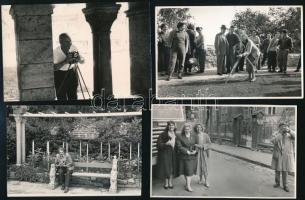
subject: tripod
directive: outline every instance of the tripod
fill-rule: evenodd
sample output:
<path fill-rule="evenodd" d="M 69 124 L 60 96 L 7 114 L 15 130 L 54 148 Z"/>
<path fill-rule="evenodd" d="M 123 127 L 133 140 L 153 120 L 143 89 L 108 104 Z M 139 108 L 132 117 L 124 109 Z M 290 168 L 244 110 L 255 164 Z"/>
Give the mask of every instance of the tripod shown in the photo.
<path fill-rule="evenodd" d="M 75 68 L 77 75 L 79 75 L 78 77 L 80 76 L 81 78 L 81 80 L 78 78 L 78 81 L 82 94 L 84 100 L 85 98 L 85 96 L 82 85 L 83 84 L 89 97 L 89 99 L 91 99 L 91 95 L 90 95 L 89 91 L 85 82 L 82 74 L 77 63 L 69 63 L 69 67 L 68 68 L 67 73 L 62 81 L 60 86 L 58 90 L 58 94 L 61 91 L 64 84 L 69 74 L 69 70 L 71 69 L 72 64 L 75 64 Z"/>

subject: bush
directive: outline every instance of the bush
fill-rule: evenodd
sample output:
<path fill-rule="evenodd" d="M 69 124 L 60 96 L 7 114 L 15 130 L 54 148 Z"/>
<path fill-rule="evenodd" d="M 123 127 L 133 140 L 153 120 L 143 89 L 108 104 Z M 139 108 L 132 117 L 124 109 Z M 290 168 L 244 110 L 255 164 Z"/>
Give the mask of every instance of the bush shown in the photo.
<path fill-rule="evenodd" d="M 9 171 L 14 171 L 15 173 L 16 179 L 20 181 L 36 182 L 47 183 L 49 182 L 49 176 L 48 172 L 40 168 L 35 168 L 32 166 L 28 164 L 24 164 L 24 165 L 19 166 L 13 165 L 15 166 L 10 167 Z"/>

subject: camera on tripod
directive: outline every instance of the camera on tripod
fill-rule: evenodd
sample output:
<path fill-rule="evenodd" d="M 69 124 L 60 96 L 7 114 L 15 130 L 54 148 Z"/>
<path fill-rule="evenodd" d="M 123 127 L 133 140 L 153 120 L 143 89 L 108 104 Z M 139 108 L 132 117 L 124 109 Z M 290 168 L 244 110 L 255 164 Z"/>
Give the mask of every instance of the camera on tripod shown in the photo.
<path fill-rule="evenodd" d="M 77 63 L 80 59 L 80 55 L 78 51 L 71 51 L 73 52 L 69 52 L 68 55 L 68 56 L 70 59 L 69 63 L 72 64 Z"/>

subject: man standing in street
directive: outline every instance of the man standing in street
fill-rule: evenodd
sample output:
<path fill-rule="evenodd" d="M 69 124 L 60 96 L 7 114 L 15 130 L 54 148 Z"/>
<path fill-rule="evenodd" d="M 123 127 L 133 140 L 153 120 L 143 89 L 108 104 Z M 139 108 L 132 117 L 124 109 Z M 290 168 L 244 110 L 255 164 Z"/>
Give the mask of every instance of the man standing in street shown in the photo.
<path fill-rule="evenodd" d="M 228 53 L 226 66 L 227 68 L 227 73 L 230 73 L 234 64 L 235 64 L 236 60 L 236 50 L 238 45 L 240 45 L 240 40 L 236 33 L 234 33 L 234 26 L 230 26 L 229 32 L 226 36 L 229 46 L 229 51 Z M 238 68 L 235 69 L 238 70 Z"/>
<path fill-rule="evenodd" d="M 280 69 L 279 73 L 280 72 L 287 73 L 287 65 L 288 55 L 289 51 L 291 51 L 293 47 L 292 40 L 288 35 L 286 28 L 281 31 L 281 37 L 278 42 L 279 48 L 277 60 L 278 60 L 278 65 Z"/>
<path fill-rule="evenodd" d="M 198 73 L 204 73 L 205 67 L 206 51 L 205 43 L 204 41 L 204 37 L 202 33 L 202 27 L 197 27 L 196 30 L 198 32 L 198 36 L 196 40 L 196 53 L 200 67 L 200 71 L 199 69 Z"/>
<path fill-rule="evenodd" d="M 275 183 L 274 188 L 280 187 L 280 175 L 282 172 L 282 177 L 283 189 L 287 192 L 289 192 L 287 181 L 288 172 L 294 172 L 294 165 L 295 161 L 294 156 L 294 146 L 295 134 L 289 127 L 287 123 L 280 123 L 279 126 L 279 132 L 272 137 L 271 142 L 273 143 L 274 147 L 271 166 L 275 171 Z"/>
<path fill-rule="evenodd" d="M 226 30 L 226 26 L 222 24 L 221 28 L 221 32 L 217 34 L 216 35 L 214 44 L 215 48 L 215 51 L 217 59 L 217 74 L 220 75 L 221 75 L 227 72 L 225 72 L 226 61 L 226 57 L 228 53 L 229 44 L 228 42 L 225 34 Z"/>
<path fill-rule="evenodd" d="M 59 173 L 59 185 L 63 186 L 61 188 L 66 194 L 69 190 L 69 187 L 70 177 L 72 174 L 74 168 L 73 161 L 69 153 L 67 152 L 65 153 L 63 148 L 61 147 L 59 147 L 58 151 L 60 152 L 56 155 L 55 162 L 55 166 L 56 166 Z"/>
<path fill-rule="evenodd" d="M 267 63 L 268 61 L 268 54 L 267 50 L 271 40 L 271 35 L 269 32 L 267 35 L 267 38 L 263 40 L 262 45 L 262 49 L 261 47 L 263 55 L 262 61 L 261 64 L 262 68 L 263 67 L 267 59 Z M 268 71 L 271 72 L 271 68 L 268 67 Z"/>
<path fill-rule="evenodd" d="M 169 64 L 170 54 L 170 46 L 168 40 L 169 34 L 168 30 L 168 26 L 165 24 L 161 24 L 160 28 L 161 30 L 158 35 L 158 58 L 159 56 L 158 65 L 158 72 L 163 72 L 165 71 L 167 75 L 167 73 Z"/>
<path fill-rule="evenodd" d="M 277 64 L 277 47 L 278 41 L 280 37 L 280 33 L 281 32 L 277 31 L 273 38 L 271 40 L 269 44 L 267 49 L 268 57 L 268 69 L 270 69 L 270 72 L 275 72 L 275 71 Z"/>
<path fill-rule="evenodd" d="M 252 31 L 252 35 L 249 36 L 249 38 L 260 50 L 261 42 L 260 37 L 258 35 L 256 31 Z M 261 66 L 260 65 L 261 63 L 260 62 L 261 59 L 260 56 L 257 64 L 257 69 L 255 70 L 260 70 Z"/>
<path fill-rule="evenodd" d="M 192 66 L 189 62 L 190 57 L 191 58 L 194 58 L 194 53 L 196 46 L 196 37 L 195 26 L 192 24 L 188 24 L 186 33 L 187 32 L 189 39 L 189 47 L 186 56 L 185 61 L 185 65 L 184 72 L 186 73 L 190 73 L 191 71 Z"/>

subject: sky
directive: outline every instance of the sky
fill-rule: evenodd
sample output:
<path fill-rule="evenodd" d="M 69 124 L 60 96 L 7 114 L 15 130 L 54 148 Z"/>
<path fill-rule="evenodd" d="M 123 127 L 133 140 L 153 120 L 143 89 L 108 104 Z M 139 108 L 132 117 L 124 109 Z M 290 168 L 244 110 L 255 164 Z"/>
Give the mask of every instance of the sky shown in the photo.
<path fill-rule="evenodd" d="M 194 18 L 193 23 L 194 21 L 195 26 L 199 26 L 203 27 L 203 34 L 204 34 L 207 45 L 213 45 L 214 43 L 215 36 L 219 31 L 220 33 L 220 26 L 223 24 L 227 26 L 228 27 L 230 26 L 231 22 L 234 18 L 235 13 L 240 11 L 244 11 L 248 8 L 250 8 L 254 11 L 258 11 L 260 12 L 267 13 L 268 11 L 272 6 L 190 6 L 191 7 L 182 7 L 185 8 L 190 8 L 189 12 Z M 157 12 L 159 8 L 166 8 L 164 7 L 157 7 Z M 274 7 L 280 7 L 278 6 L 273 6 Z"/>
<path fill-rule="evenodd" d="M 55 4 L 54 7 L 52 17 L 52 26 L 53 48 L 59 47 L 58 35 L 64 32 L 68 33 L 72 39 L 73 44 L 77 47 L 80 53 L 85 59 L 85 63 L 79 65 L 81 71 L 84 77 L 87 87 L 89 87 L 89 91 L 93 91 L 93 59 L 92 36 L 91 28 L 87 22 L 83 13 L 82 10 L 87 5 L 83 4 Z M 112 65 L 113 83 L 113 92 L 116 97 L 125 97 L 130 95 L 130 66 L 129 43 L 129 23 L 125 12 L 128 8 L 128 3 L 120 3 L 121 5 L 117 18 L 112 25 L 111 34 Z M 11 15 L 9 13 L 10 5 L 5 6 L 1 6 L 2 16 L 2 30 L 3 52 L 4 78 L 5 78 L 5 69 L 11 67 L 17 68 L 14 26 L 14 22 Z"/>

